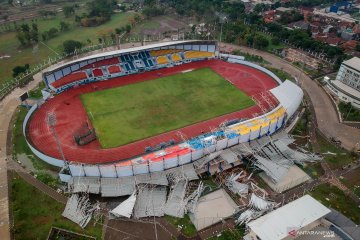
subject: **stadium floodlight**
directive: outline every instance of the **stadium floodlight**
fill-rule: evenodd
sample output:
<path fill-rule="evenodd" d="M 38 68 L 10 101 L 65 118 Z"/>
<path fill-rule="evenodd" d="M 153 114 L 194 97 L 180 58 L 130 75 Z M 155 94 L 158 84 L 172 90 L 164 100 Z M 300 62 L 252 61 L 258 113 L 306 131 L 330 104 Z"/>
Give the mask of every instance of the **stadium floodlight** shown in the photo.
<path fill-rule="evenodd" d="M 48 112 L 47 117 L 48 124 L 52 130 L 54 137 L 56 141 L 57 146 L 63 161 L 64 161 L 65 165 L 68 165 L 68 163 L 65 159 L 64 153 L 63 153 L 60 142 L 56 133 L 55 126 L 57 121 L 55 113 L 51 112 Z"/>

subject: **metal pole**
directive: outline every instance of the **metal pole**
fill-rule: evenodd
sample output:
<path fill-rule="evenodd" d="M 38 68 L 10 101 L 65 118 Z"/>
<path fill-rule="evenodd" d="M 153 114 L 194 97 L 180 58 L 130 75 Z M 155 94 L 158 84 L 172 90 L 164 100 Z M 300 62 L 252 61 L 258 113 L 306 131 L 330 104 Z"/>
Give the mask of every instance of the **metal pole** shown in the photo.
<path fill-rule="evenodd" d="M 61 147 L 60 141 L 59 140 L 55 129 L 56 121 L 56 116 L 52 113 L 48 113 L 48 123 L 50 126 L 54 135 L 58 149 L 61 155 L 63 162 L 64 160 L 65 165 L 68 165 Z"/>

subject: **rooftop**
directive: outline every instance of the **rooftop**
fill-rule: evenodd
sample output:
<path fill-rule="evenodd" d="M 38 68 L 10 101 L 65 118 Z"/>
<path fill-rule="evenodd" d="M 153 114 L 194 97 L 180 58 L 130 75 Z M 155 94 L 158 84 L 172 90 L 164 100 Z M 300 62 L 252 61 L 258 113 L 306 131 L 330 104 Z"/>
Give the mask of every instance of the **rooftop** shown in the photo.
<path fill-rule="evenodd" d="M 360 71 L 360 58 L 356 57 L 354 57 L 348 60 L 343 62 L 343 64 L 344 64 L 352 68 L 358 70 L 356 71 Z"/>
<path fill-rule="evenodd" d="M 348 95 L 350 95 L 356 98 L 360 99 L 360 92 L 354 88 L 351 87 L 338 80 L 334 80 L 336 81 L 331 81 L 332 86 L 333 85 L 339 90 L 346 93 Z"/>
<path fill-rule="evenodd" d="M 306 195 L 279 208 L 247 224 L 251 229 L 260 239 L 265 240 L 273 240 L 282 239 L 288 236 L 289 229 L 300 229 L 317 220 L 320 219 L 330 212 L 330 210 L 309 195 Z"/>
<path fill-rule="evenodd" d="M 237 212 L 237 208 L 236 204 L 226 192 L 223 188 L 218 190 L 210 193 L 204 196 L 200 197 L 194 213 L 190 213 L 189 216 L 198 231 L 217 223 L 231 216 Z"/>

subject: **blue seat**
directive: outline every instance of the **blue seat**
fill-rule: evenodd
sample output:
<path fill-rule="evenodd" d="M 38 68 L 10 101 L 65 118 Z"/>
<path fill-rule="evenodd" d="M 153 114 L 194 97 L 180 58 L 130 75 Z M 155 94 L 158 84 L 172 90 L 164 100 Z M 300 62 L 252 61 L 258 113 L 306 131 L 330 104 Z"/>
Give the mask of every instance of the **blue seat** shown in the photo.
<path fill-rule="evenodd" d="M 147 59 L 149 65 L 152 67 L 154 66 L 153 61 L 151 59 Z"/>
<path fill-rule="evenodd" d="M 135 67 L 133 63 L 132 62 L 128 62 L 130 66 L 131 70 L 135 70 Z"/>
<path fill-rule="evenodd" d="M 130 71 L 130 68 L 128 63 L 125 63 L 125 67 L 127 71 Z"/>
<path fill-rule="evenodd" d="M 143 61 L 145 65 L 145 67 L 149 68 L 147 67 L 149 67 L 148 61 L 145 59 L 143 59 Z"/>

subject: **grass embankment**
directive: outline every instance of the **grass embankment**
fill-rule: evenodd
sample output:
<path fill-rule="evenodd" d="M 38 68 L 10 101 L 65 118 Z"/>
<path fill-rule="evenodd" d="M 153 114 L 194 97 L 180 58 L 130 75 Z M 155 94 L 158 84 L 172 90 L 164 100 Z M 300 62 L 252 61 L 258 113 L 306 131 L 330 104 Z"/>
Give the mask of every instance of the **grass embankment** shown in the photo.
<path fill-rule="evenodd" d="M 165 214 L 165 218 L 166 220 L 177 228 L 180 228 L 182 233 L 186 236 L 189 237 L 193 237 L 197 235 L 197 231 L 195 227 L 192 223 L 188 215 L 185 215 L 184 218 L 178 218 L 166 215 Z"/>
<path fill-rule="evenodd" d="M 352 106 L 351 103 L 348 103 L 340 102 L 338 106 L 339 108 L 339 110 L 344 121 L 353 121 L 360 122 L 360 110 Z"/>
<path fill-rule="evenodd" d="M 254 105 L 253 100 L 208 67 L 190 72 L 177 74 L 153 80 L 81 95 L 81 99 L 92 123 L 95 128 L 101 144 L 103 148 L 111 148 L 129 143 L 165 132 L 177 129 L 182 127 L 246 108 Z"/>
<path fill-rule="evenodd" d="M 209 240 L 236 240 L 243 239 L 243 238 L 245 234 L 245 229 L 241 227 L 238 226 L 234 229 L 230 230 L 226 230 L 220 233 L 219 236 L 214 236 L 209 238 Z"/>
<path fill-rule="evenodd" d="M 360 168 L 358 168 L 345 175 L 343 179 L 341 181 L 350 189 L 360 198 Z"/>
<path fill-rule="evenodd" d="M 41 181 L 50 186 L 55 188 L 58 184 L 58 180 L 50 175 L 47 171 L 51 170 L 55 172 L 59 171 L 59 169 L 46 163 L 34 155 L 28 146 L 22 131 L 22 125 L 25 117 L 28 111 L 25 107 L 20 106 L 17 110 L 17 114 L 14 125 L 13 132 L 13 136 L 12 140 L 13 144 L 12 154 L 14 159 L 19 160 L 19 155 L 26 155 L 27 158 L 30 159 L 32 165 L 34 169 L 32 174 L 36 174 L 37 178 Z M 33 94 L 37 94 L 36 89 Z"/>
<path fill-rule="evenodd" d="M 319 145 L 320 151 L 323 155 L 326 162 L 327 161 L 330 167 L 330 168 L 334 169 L 339 168 L 352 162 L 353 161 L 353 157 L 351 153 L 331 143 L 325 139 L 322 135 L 317 132 L 317 140 Z"/>
<path fill-rule="evenodd" d="M 13 174 L 11 181 L 11 192 L 10 209 L 13 215 L 14 225 L 12 231 L 14 235 L 14 239 L 46 239 L 52 225 L 53 226 L 66 229 L 72 231 L 81 233 L 96 237 L 96 239 L 101 239 L 102 235 L 102 226 L 98 224 L 93 227 L 93 222 L 90 222 L 86 228 L 82 229 L 74 223 L 61 216 L 64 209 L 65 205 L 57 202 L 21 179 L 17 174 Z"/>
<path fill-rule="evenodd" d="M 318 200 L 324 205 L 335 209 L 339 211 L 356 223 L 359 224 L 360 222 L 360 209 L 356 203 L 351 199 L 347 196 L 339 189 L 337 187 L 326 184 L 322 184 L 315 188 L 311 193 L 312 196 Z"/>

